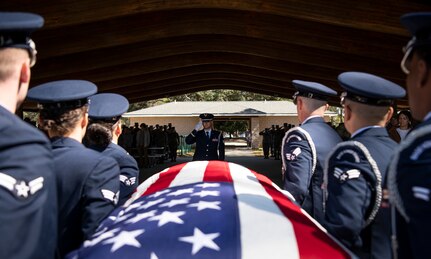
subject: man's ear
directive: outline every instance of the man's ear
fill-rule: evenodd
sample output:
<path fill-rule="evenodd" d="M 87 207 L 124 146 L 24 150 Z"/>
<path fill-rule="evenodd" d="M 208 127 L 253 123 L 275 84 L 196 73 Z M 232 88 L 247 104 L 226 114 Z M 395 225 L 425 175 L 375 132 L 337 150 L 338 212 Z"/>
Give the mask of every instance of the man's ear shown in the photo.
<path fill-rule="evenodd" d="M 88 124 L 88 113 L 85 113 L 85 114 L 82 119 L 81 122 L 81 128 L 86 128 Z"/>
<path fill-rule="evenodd" d="M 351 112 L 350 105 L 349 107 L 346 103 L 344 106 L 344 121 L 350 120 L 351 118 Z"/>
<path fill-rule="evenodd" d="M 418 72 L 418 76 L 421 82 L 420 87 L 424 87 L 427 85 L 428 81 L 428 77 L 430 72 L 427 64 L 424 59 L 419 59 L 417 63 Z"/>
<path fill-rule="evenodd" d="M 30 79 L 30 69 L 29 65 L 25 62 L 21 64 L 20 78 L 20 82 L 23 83 L 29 83 Z"/>
<path fill-rule="evenodd" d="M 114 133 L 116 136 L 120 136 L 122 132 L 121 123 L 117 123 L 117 125 L 114 131 Z"/>
<path fill-rule="evenodd" d="M 385 123 L 386 123 L 391 120 L 392 117 L 394 113 L 394 110 L 392 106 L 390 106 L 387 113 L 386 112 Z"/>

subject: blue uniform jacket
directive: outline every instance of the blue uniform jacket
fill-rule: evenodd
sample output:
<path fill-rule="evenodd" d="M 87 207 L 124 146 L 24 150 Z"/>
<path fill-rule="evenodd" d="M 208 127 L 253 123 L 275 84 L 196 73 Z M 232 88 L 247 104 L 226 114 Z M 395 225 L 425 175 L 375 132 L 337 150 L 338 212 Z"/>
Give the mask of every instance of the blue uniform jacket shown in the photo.
<path fill-rule="evenodd" d="M 95 231 L 99 224 L 115 207 L 118 201 L 119 183 L 119 168 L 115 160 L 105 156 L 93 150 L 86 148 L 79 142 L 70 138 L 62 137 L 51 139 L 52 143 L 59 196 L 59 237 L 58 246 L 59 252 L 62 257 L 70 251 L 79 247 L 83 241 L 89 237 Z"/>
<path fill-rule="evenodd" d="M 131 156 L 121 146 L 111 143 L 104 149 L 90 146 L 89 148 L 93 149 L 107 156 L 115 159 L 118 164 L 120 168 L 120 192 L 118 206 L 122 205 L 131 195 L 135 190 L 139 183 L 139 169 L 136 160 Z"/>
<path fill-rule="evenodd" d="M 57 195 L 53 160 L 49 141 L 39 130 L 23 121 L 16 116 L 0 106 L 0 237 L 0 258 L 34 258 L 38 259 L 49 258 L 54 258 L 55 252 L 57 232 Z"/>
<path fill-rule="evenodd" d="M 290 192 L 301 206 L 305 210 L 312 216 L 319 221 L 323 218 L 323 198 L 322 189 L 324 164 L 328 155 L 334 146 L 341 142 L 339 135 L 326 123 L 322 117 L 315 117 L 308 120 L 299 127 L 292 128 L 286 133 L 282 143 L 282 161 L 283 163 L 282 170 L 284 181 L 284 189 Z"/>
<path fill-rule="evenodd" d="M 221 132 L 215 130 L 211 130 L 211 134 L 210 138 L 207 137 L 204 130 L 200 130 L 198 131 L 194 130 L 186 137 L 185 142 L 190 145 L 196 143 L 195 154 L 194 152 L 193 161 L 200 160 L 225 160 L 225 151 L 224 140 Z"/>
<path fill-rule="evenodd" d="M 431 207 L 431 119 L 421 123 L 407 135 L 406 139 L 401 142 L 399 149 L 392 161 L 389 172 L 388 182 L 391 198 L 391 202 L 396 206 L 396 231 L 398 247 L 398 258 L 430 258 Z"/>
<path fill-rule="evenodd" d="M 386 184 L 386 175 L 391 158 L 398 144 L 390 138 L 385 128 L 378 127 L 376 128 L 369 128 L 355 136 L 351 140 L 338 144 L 329 156 L 325 173 L 325 183 L 327 194 L 325 219 L 323 223 L 327 230 L 341 241 L 360 257 L 373 258 L 392 258 L 392 254 L 390 237 L 391 233 L 391 221 L 389 204 L 383 194 Z"/>

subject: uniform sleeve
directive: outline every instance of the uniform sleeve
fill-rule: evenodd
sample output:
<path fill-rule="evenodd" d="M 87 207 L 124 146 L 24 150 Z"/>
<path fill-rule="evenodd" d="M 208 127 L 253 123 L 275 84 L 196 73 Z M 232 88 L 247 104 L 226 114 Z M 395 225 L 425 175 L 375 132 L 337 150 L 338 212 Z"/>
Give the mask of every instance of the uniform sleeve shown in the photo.
<path fill-rule="evenodd" d="M 313 156 L 310 145 L 304 136 L 295 134 L 291 134 L 286 136 L 286 137 L 282 144 L 283 146 L 283 152 L 282 156 L 283 163 L 284 185 L 284 189 L 291 193 L 295 199 L 300 204 L 302 204 L 308 192 L 308 188 L 309 186 L 313 168 Z"/>
<path fill-rule="evenodd" d="M 6 131 L 0 130 L 2 136 L 0 140 L 0 236 L 0 258 L 54 258 L 57 233 L 57 223 L 58 213 L 56 185 L 52 156 L 48 141 L 38 132 L 20 129 L 20 125 L 14 125 L 14 128 L 6 129 Z"/>
<path fill-rule="evenodd" d="M 222 132 L 218 133 L 220 134 L 219 146 L 218 149 L 219 147 L 218 153 L 219 151 L 219 160 L 224 161 L 225 159 L 225 149 L 224 138 Z"/>
<path fill-rule="evenodd" d="M 403 213 L 398 214 L 397 236 L 399 247 L 399 253 L 400 257 L 407 254 L 405 258 L 409 257 L 416 258 L 424 258 L 429 257 L 430 251 L 430 239 L 431 225 L 430 221 L 431 209 L 431 145 L 431 126 L 420 128 L 409 138 L 407 138 L 405 142 L 401 142 L 402 147 L 392 162 L 391 169 L 388 177 L 389 181 L 391 200 L 398 210 Z"/>
<path fill-rule="evenodd" d="M 112 158 L 104 157 L 100 157 L 98 162 L 86 181 L 84 189 L 83 206 L 83 218 L 82 231 L 86 240 L 97 228 L 101 221 L 111 213 L 117 205 L 119 192 L 119 174 L 120 170 L 117 163 Z"/>
<path fill-rule="evenodd" d="M 190 145 L 195 143 L 196 141 L 196 136 L 197 132 L 198 131 L 194 130 L 187 136 L 186 136 L 185 140 L 186 144 Z"/>
<path fill-rule="evenodd" d="M 122 205 L 131 195 L 137 187 L 139 183 L 139 171 L 137 163 L 135 159 L 129 155 L 125 155 L 121 164 L 120 171 L 120 195 L 119 199 L 118 206 Z"/>
<path fill-rule="evenodd" d="M 373 175 L 374 173 L 368 160 L 363 158 L 356 150 L 352 150 L 340 148 L 328 158 L 327 179 L 327 198 L 325 207 L 325 219 L 323 223 L 327 230 L 349 247 L 356 246 L 361 246 L 360 233 L 366 226 L 366 218 L 370 208 L 372 191 L 371 191 L 369 182 L 366 178 Z M 343 152 L 348 155 L 339 155 Z"/>

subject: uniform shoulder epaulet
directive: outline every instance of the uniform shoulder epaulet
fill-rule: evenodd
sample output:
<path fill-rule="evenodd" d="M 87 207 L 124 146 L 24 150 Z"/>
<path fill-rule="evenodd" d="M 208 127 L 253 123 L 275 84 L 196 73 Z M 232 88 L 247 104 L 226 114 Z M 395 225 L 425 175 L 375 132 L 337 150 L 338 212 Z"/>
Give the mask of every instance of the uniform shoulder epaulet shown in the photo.
<path fill-rule="evenodd" d="M 285 145 L 291 142 L 292 141 L 307 141 L 310 147 L 312 156 L 312 168 L 311 175 L 313 175 L 315 171 L 317 164 L 317 152 L 313 141 L 309 133 L 300 127 L 294 127 L 287 131 L 282 141 L 282 148 L 281 152 L 282 156 L 282 168 L 286 169 L 286 164 Z M 295 154 L 302 151 L 300 150 L 296 149 L 292 152 L 294 156 Z"/>
<path fill-rule="evenodd" d="M 377 164 L 366 147 L 358 141 L 351 140 L 349 141 L 341 142 L 334 148 L 328 156 L 325 162 L 323 185 L 324 189 L 324 202 L 327 197 L 327 190 L 329 165 L 332 159 L 346 162 L 347 161 L 354 164 L 359 164 L 364 161 L 370 165 L 371 169 L 371 174 L 363 174 L 357 169 L 350 169 L 344 171 L 336 166 L 332 172 L 334 176 L 342 184 L 347 181 L 353 179 L 358 178 L 362 175 L 364 178 L 370 185 L 375 193 L 371 211 L 366 220 L 366 225 L 369 225 L 375 217 L 381 204 L 382 198 L 382 189 L 381 185 L 382 181 L 382 176 Z M 325 201 L 324 206 L 325 208 Z"/>
<path fill-rule="evenodd" d="M 399 145 L 389 166 L 388 175 L 388 187 L 390 195 L 390 200 L 407 222 L 409 221 L 409 216 L 406 211 L 398 189 L 397 176 L 397 170 L 401 153 L 403 160 L 409 160 L 413 162 L 418 161 L 423 154 L 431 150 L 431 125 L 427 125 L 410 132 L 404 140 Z M 416 186 L 412 186 L 412 191 L 415 197 L 421 199 L 429 199 L 429 194 L 430 190 Z M 423 194 L 427 192 L 427 196 Z M 415 173 L 413 170 L 411 173 Z"/>

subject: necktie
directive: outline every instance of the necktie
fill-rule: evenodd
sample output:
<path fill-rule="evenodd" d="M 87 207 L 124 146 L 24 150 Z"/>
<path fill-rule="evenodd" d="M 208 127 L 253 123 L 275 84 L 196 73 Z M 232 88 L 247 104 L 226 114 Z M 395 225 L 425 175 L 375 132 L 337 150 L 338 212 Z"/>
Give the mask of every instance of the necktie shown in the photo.
<path fill-rule="evenodd" d="M 207 138 L 209 139 L 210 137 L 208 130 L 206 133 Z"/>

